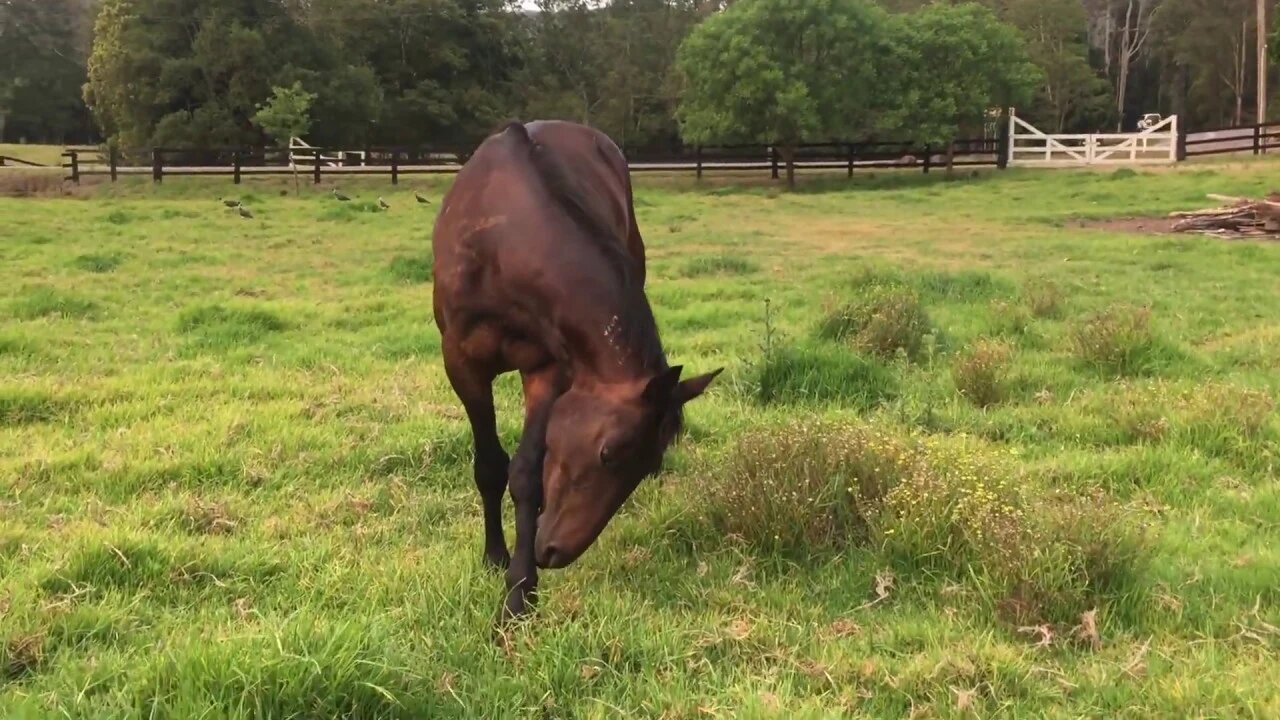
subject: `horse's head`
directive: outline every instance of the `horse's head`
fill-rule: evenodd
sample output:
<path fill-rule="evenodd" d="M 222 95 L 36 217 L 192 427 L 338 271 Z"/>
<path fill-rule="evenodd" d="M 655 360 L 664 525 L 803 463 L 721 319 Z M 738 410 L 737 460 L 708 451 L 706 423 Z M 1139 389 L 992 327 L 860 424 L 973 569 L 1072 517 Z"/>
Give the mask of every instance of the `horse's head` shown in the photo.
<path fill-rule="evenodd" d="M 659 471 L 666 450 L 681 429 L 684 404 L 702 394 L 720 370 L 680 382 L 681 366 L 677 366 L 637 383 L 595 385 L 570 389 L 555 402 L 548 427 L 543 476 L 544 505 L 538 524 L 535 551 L 538 566 L 546 568 L 562 568 L 576 560 L 593 542 L 643 478 Z"/>

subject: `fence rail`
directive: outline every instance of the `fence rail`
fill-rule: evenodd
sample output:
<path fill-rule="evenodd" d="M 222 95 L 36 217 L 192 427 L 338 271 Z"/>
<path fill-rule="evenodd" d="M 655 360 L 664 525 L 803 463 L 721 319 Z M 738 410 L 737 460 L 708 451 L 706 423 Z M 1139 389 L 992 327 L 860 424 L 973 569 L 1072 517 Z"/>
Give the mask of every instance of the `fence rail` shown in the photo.
<path fill-rule="evenodd" d="M 1179 159 L 1202 156 L 1249 153 L 1260 155 L 1271 149 L 1280 148 L 1280 122 L 1217 128 L 1187 134 L 1180 137 Z"/>
<path fill-rule="evenodd" d="M 397 185 L 402 175 L 453 174 L 469 159 L 470 150 L 393 147 L 367 147 L 359 151 L 294 145 L 283 148 L 241 147 L 121 149 L 69 148 L 63 155 L 67 179 L 78 184 L 84 177 L 109 176 L 113 182 L 124 176 L 149 176 L 157 184 L 167 176 L 230 176 L 237 185 L 245 176 L 306 175 L 317 185 L 327 176 L 384 175 Z M 795 167 L 804 170 L 846 170 L 850 178 L 858 168 L 917 168 L 926 173 L 945 164 L 946 147 L 936 148 L 905 142 L 842 142 L 798 145 L 795 149 Z M 698 178 L 711 171 L 769 171 L 773 179 L 786 167 L 777 145 L 723 145 L 693 147 L 671 152 L 625 151 L 632 172 L 694 172 Z M 1003 139 L 964 139 L 953 143 L 953 165 L 957 167 L 1004 167 Z"/>
<path fill-rule="evenodd" d="M 0 155 L 0 168 L 11 164 L 29 167 L 48 167 L 44 164 L 25 160 L 21 158 L 5 155 Z"/>

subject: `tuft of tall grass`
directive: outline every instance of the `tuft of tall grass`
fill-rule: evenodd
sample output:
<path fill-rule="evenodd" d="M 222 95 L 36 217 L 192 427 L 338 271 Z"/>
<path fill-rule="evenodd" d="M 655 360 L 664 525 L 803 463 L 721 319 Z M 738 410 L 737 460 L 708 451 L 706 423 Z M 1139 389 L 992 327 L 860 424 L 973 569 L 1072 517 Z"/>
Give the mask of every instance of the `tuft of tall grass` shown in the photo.
<path fill-rule="evenodd" d="M 690 259 L 681 267 L 680 276 L 687 278 L 693 278 L 711 276 L 738 276 L 756 273 L 760 270 L 758 264 L 749 259 L 732 255 L 718 255 L 714 256 L 701 256 Z"/>
<path fill-rule="evenodd" d="M 843 348 L 800 346 L 788 346 L 774 349 L 754 369 L 753 388 L 756 401 L 763 405 L 777 404 L 832 403 L 861 410 L 869 410 L 897 396 L 900 384 L 896 374 L 882 363 Z"/>
<path fill-rule="evenodd" d="M 70 319 L 91 319 L 98 313 L 99 307 L 95 301 L 46 286 L 39 286 L 29 290 L 27 294 L 12 303 L 11 310 L 18 319 L 31 320 L 47 317 Z"/>
<path fill-rule="evenodd" d="M 1061 314 L 1064 303 L 1064 294 L 1060 286 L 1055 282 L 1046 278 L 1037 278 L 1027 282 L 1022 289 L 1022 298 L 1027 308 L 1034 317 L 1041 318 L 1055 318 Z"/>
<path fill-rule="evenodd" d="M 958 391 L 968 400 L 979 407 L 987 407 L 1001 402 L 1005 394 L 1006 375 L 1012 352 L 1007 344 L 991 340 L 980 340 L 971 348 L 955 356 L 951 369 L 951 375 Z"/>
<path fill-rule="evenodd" d="M 928 315 L 916 292 L 908 288 L 891 285 L 872 285 L 862 288 L 852 300 L 828 312 L 818 329 L 819 337 L 845 342 L 860 350 L 885 358 L 891 358 L 901 353 L 912 359 L 918 357 L 931 327 Z"/>
<path fill-rule="evenodd" d="M 1183 356 L 1179 349 L 1156 335 L 1151 327 L 1151 308 L 1123 305 L 1112 305 L 1106 309 L 1090 316 L 1079 322 L 1071 329 L 1069 338 L 1073 352 L 1083 362 L 1099 371 L 1122 376 L 1149 374 L 1165 369 L 1181 361 Z"/>
<path fill-rule="evenodd" d="M 933 436 L 904 437 L 882 429 L 840 421 L 796 420 L 746 431 L 698 484 L 701 505 L 716 528 L 764 554 L 781 553 L 802 556 L 863 546 L 881 555 L 884 562 L 902 572 L 973 581 L 1017 622 L 1070 620 L 1097 604 L 1117 599 L 1143 571 L 1152 551 L 1144 528 L 1125 509 L 1102 496 L 1074 497 L 1052 490 L 1041 490 L 1013 471 L 1011 464 L 964 439 L 948 441 Z"/>
<path fill-rule="evenodd" d="M 432 282 L 433 276 L 433 255 L 429 254 L 418 256 L 409 256 L 401 255 L 394 257 L 388 266 L 388 273 L 398 281 L 411 284 Z"/>
<path fill-rule="evenodd" d="M 259 307 L 215 304 L 188 308 L 179 313 L 177 328 L 179 332 L 196 337 L 206 345 L 213 347 L 227 347 L 256 342 L 272 334 L 289 330 L 290 324 L 275 312 Z"/>

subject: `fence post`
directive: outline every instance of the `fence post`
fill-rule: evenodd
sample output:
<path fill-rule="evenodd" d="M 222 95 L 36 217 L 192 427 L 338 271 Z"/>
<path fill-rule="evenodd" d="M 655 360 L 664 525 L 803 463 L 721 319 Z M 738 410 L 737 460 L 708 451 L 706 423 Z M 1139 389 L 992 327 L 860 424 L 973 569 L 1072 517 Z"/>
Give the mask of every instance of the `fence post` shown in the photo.
<path fill-rule="evenodd" d="M 321 152 L 320 148 L 313 148 L 313 184 L 319 184 L 321 181 Z"/>
<path fill-rule="evenodd" d="M 703 176 L 702 151 L 701 145 L 697 145 L 695 148 L 696 170 L 696 179 L 701 180 Z"/>
<path fill-rule="evenodd" d="M 111 182 L 114 183 L 117 181 L 118 169 L 118 148 L 114 145 L 109 146 L 109 165 Z"/>
<path fill-rule="evenodd" d="M 853 178 L 855 156 L 854 145 L 850 143 L 846 145 L 847 165 L 847 178 Z"/>
<path fill-rule="evenodd" d="M 237 185 L 241 184 L 241 167 L 242 163 L 241 150 L 237 148 L 233 153 L 233 184 Z"/>
<path fill-rule="evenodd" d="M 1253 155 L 1261 155 L 1262 126 L 1260 124 L 1254 126 L 1253 145 Z"/>
<path fill-rule="evenodd" d="M 1174 123 L 1174 128 L 1176 139 L 1176 148 L 1174 158 L 1175 162 L 1182 162 L 1187 160 L 1187 149 L 1188 133 L 1185 124 L 1181 123 L 1181 117 L 1175 116 Z"/>
<path fill-rule="evenodd" d="M 398 185 L 399 161 L 400 152 L 398 148 L 393 148 L 391 151 L 391 181 L 393 185 Z"/>
<path fill-rule="evenodd" d="M 161 183 L 163 176 L 162 153 L 161 149 L 153 147 L 152 156 L 152 175 L 153 183 Z"/>
<path fill-rule="evenodd" d="M 770 146 L 771 172 L 771 179 L 775 180 L 779 179 L 778 155 L 776 146 Z"/>
<path fill-rule="evenodd" d="M 1010 150 L 1010 131 L 1011 121 L 1008 117 L 1008 112 L 1006 109 L 1002 114 L 998 132 L 997 151 L 997 155 L 996 164 L 998 169 L 1003 170 L 1008 169 Z"/>
<path fill-rule="evenodd" d="M 926 144 L 924 147 L 924 152 L 923 171 L 926 175 L 930 173 L 931 165 L 931 158 L 932 152 L 930 144 Z"/>
<path fill-rule="evenodd" d="M 78 152 L 74 150 L 69 151 L 70 161 L 70 169 L 71 173 L 70 177 L 71 181 L 78 185 L 80 182 L 80 174 L 79 167 Z"/>

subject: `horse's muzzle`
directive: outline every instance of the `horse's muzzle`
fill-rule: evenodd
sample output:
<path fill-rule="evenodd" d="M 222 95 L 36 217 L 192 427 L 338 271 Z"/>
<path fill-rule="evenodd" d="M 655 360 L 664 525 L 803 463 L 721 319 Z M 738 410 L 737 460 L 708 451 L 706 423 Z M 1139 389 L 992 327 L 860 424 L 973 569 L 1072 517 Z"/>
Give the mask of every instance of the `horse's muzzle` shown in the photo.
<path fill-rule="evenodd" d="M 572 563 L 575 558 L 572 554 L 565 552 L 563 548 L 557 546 L 540 522 L 540 526 L 535 537 L 534 559 L 538 567 L 544 569 L 557 569 L 565 567 Z"/>

